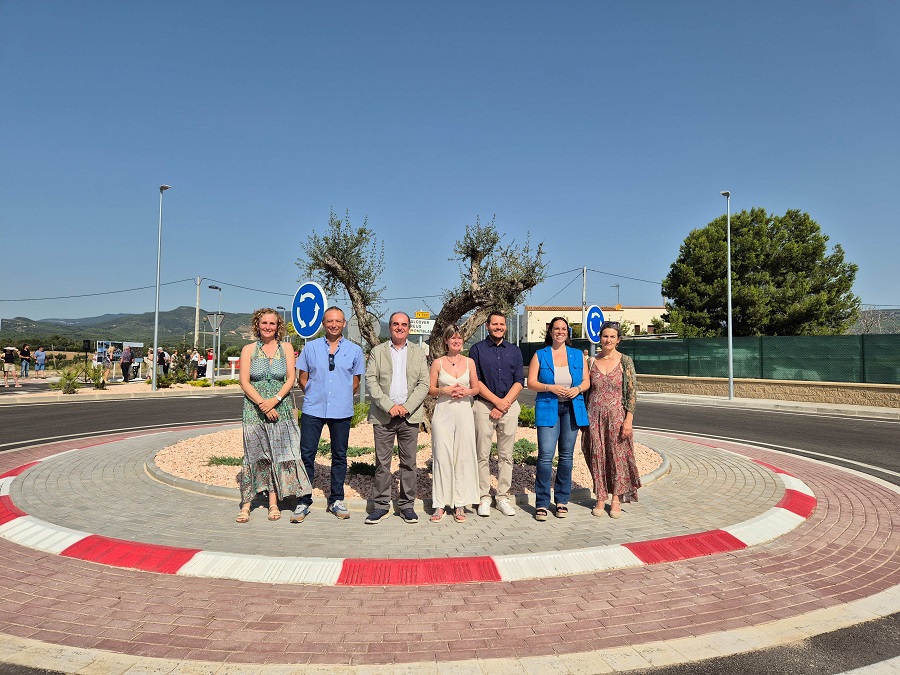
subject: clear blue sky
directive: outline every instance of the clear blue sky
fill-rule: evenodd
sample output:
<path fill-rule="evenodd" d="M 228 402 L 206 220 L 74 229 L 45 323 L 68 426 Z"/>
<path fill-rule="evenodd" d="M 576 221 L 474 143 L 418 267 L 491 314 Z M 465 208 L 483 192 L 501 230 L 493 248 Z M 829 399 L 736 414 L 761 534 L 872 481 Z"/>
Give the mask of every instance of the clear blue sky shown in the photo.
<path fill-rule="evenodd" d="M 900 305 L 900 230 L 895 202 L 900 188 L 900 3 L 894 2 L 206 2 L 19 1 L 0 2 L 0 225 L 4 234 L 0 317 L 81 317 L 105 313 L 153 311 L 153 290 L 62 300 L 9 300 L 92 293 L 154 285 L 159 184 L 168 183 L 163 212 L 162 282 L 204 276 L 202 305 L 212 311 L 218 302 L 208 279 L 223 282 L 222 308 L 226 313 L 289 303 L 300 277 L 295 262 L 309 233 L 326 225 L 330 208 L 361 225 L 365 216 L 386 246 L 385 297 L 436 296 L 459 281 L 451 247 L 478 214 L 513 239 L 544 241 L 552 274 L 583 267 L 658 282 L 665 276 L 686 234 L 725 213 L 724 189 L 731 190 L 733 211 L 759 206 L 779 214 L 792 207 L 808 212 L 860 268 L 855 288 L 865 304 Z M 618 283 L 624 305 L 661 305 L 660 285 L 589 273 L 588 303 L 613 304 Z M 581 304 L 581 280 L 572 273 L 552 277 L 529 296 L 528 304 Z M 161 309 L 194 304 L 195 284 L 190 281 L 163 286 Z M 390 300 L 383 309 L 440 309 L 437 298 Z"/>

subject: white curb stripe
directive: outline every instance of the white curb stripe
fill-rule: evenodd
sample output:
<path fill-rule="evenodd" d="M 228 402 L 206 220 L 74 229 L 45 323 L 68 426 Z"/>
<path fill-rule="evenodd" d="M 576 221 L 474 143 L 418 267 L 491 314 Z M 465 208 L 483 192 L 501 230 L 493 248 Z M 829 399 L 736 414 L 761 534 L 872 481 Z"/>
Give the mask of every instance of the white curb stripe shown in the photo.
<path fill-rule="evenodd" d="M 721 528 L 748 546 L 752 546 L 773 540 L 791 531 L 804 522 L 805 518 L 779 507 L 772 507 L 767 512 L 747 521 L 734 525 Z"/>
<path fill-rule="evenodd" d="M 807 495 L 814 497 L 813 491 L 801 480 L 793 476 L 789 476 L 785 474 L 777 474 L 782 481 L 787 489 L 792 489 Z"/>
<path fill-rule="evenodd" d="M 59 554 L 67 548 L 91 535 L 91 534 L 47 523 L 28 515 L 20 517 L 0 526 L 0 536 L 22 546 L 53 554 Z"/>
<path fill-rule="evenodd" d="M 8 496 L 9 494 L 10 487 L 15 478 L 14 476 L 0 479 L 0 496 Z"/>
<path fill-rule="evenodd" d="M 197 554 L 178 571 L 177 575 L 214 578 L 228 578 L 254 582 L 335 585 L 341 572 L 344 559 L 308 558 L 283 558 L 201 551 Z"/>
<path fill-rule="evenodd" d="M 602 547 L 553 553 L 521 554 L 502 556 L 492 556 L 500 574 L 502 581 L 512 581 L 524 579 L 575 575 L 613 569 L 640 566 L 645 564 L 628 549 L 620 545 L 611 545 Z"/>

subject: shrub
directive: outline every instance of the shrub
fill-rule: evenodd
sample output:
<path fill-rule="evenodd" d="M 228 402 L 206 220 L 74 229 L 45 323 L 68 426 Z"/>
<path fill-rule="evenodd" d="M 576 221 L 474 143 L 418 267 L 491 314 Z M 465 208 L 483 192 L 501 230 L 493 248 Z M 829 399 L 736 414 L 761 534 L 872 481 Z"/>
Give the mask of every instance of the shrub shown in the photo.
<path fill-rule="evenodd" d="M 208 459 L 208 466 L 242 466 L 243 457 L 213 456 Z"/>
<path fill-rule="evenodd" d="M 75 394 L 77 390 L 81 385 L 78 380 L 81 372 L 77 367 L 71 366 L 61 370 L 59 381 L 50 383 L 50 388 L 61 390 L 63 394 Z"/>
<path fill-rule="evenodd" d="M 238 384 L 241 382 L 237 379 L 226 379 L 222 380 L 216 380 L 215 386 L 221 387 Z"/>
<path fill-rule="evenodd" d="M 519 426 L 533 428 L 535 427 L 535 411 L 534 406 L 521 405 L 518 421 Z"/>
<path fill-rule="evenodd" d="M 513 448 L 513 462 L 517 464 L 532 464 L 529 460 L 533 458 L 536 464 L 538 446 L 534 442 L 523 438 L 516 441 Z"/>
<path fill-rule="evenodd" d="M 202 380 L 193 380 L 188 383 L 192 386 L 203 388 L 212 386 L 209 380 L 204 379 Z"/>
<path fill-rule="evenodd" d="M 92 366 L 87 369 L 87 374 L 93 384 L 95 389 L 102 390 L 106 388 L 106 382 L 104 379 L 104 367 L 97 365 L 99 366 Z"/>
<path fill-rule="evenodd" d="M 373 476 L 375 475 L 376 467 L 372 464 L 362 462 L 359 462 L 348 465 L 348 475 L 358 475 Z"/>
<path fill-rule="evenodd" d="M 368 416 L 370 408 L 370 402 L 359 402 L 354 405 L 354 412 L 351 421 L 351 427 L 356 427 L 360 422 L 365 420 Z"/>

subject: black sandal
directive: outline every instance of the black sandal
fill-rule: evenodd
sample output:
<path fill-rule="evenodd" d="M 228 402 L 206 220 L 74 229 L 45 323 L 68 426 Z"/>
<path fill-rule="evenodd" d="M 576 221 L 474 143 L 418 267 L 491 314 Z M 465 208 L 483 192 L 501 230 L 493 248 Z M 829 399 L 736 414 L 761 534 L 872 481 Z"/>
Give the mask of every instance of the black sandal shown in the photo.
<path fill-rule="evenodd" d="M 568 510 L 567 505 L 557 505 L 555 513 L 556 517 L 561 518 L 565 518 L 568 514 Z"/>
<path fill-rule="evenodd" d="M 537 508 L 535 512 L 535 520 L 540 521 L 547 521 L 548 511 L 546 508 Z"/>

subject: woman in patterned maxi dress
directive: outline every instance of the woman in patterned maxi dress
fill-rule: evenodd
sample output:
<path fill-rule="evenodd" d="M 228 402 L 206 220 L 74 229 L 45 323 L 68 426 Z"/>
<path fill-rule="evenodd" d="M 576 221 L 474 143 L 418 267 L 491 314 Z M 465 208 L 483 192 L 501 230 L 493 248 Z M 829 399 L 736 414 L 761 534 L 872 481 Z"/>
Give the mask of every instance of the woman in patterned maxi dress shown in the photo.
<path fill-rule="evenodd" d="M 445 505 L 454 508 L 454 520 L 459 523 L 466 521 L 465 505 L 479 502 L 475 424 L 472 408 L 472 396 L 478 393 L 478 380 L 473 360 L 461 354 L 463 340 L 459 326 L 448 326 L 442 334 L 448 354 L 435 360 L 431 366 L 429 395 L 438 397 L 432 419 L 432 499 L 434 510 L 430 522 L 440 522 L 445 514 Z"/>
<path fill-rule="evenodd" d="M 601 328 L 601 349 L 590 370 L 591 386 L 587 409 L 589 421 L 588 433 L 582 435 L 582 447 L 586 462 L 591 472 L 597 501 L 592 514 L 598 517 L 605 514 L 605 500 L 611 494 L 610 517 L 618 519 L 621 515 L 621 504 L 637 500 L 637 490 L 641 485 L 634 455 L 632 424 L 636 398 L 636 377 L 632 359 L 615 349 L 621 338 L 618 326 L 605 324 Z"/>
<path fill-rule="evenodd" d="M 300 457 L 300 434 L 290 392 L 295 377 L 293 348 L 289 342 L 280 343 L 285 331 L 282 315 L 273 309 L 265 308 L 253 313 L 251 325 L 257 341 L 242 348 L 240 382 L 245 395 L 243 411 L 243 438 L 244 456 L 240 475 L 241 509 L 236 522 L 248 523 L 251 500 L 260 492 L 268 492 L 268 520 L 279 520 L 281 516 L 278 500 L 290 496 L 298 497 L 311 494 L 311 484 Z"/>

